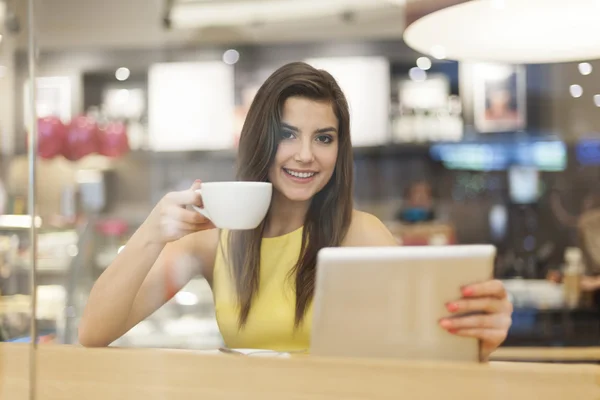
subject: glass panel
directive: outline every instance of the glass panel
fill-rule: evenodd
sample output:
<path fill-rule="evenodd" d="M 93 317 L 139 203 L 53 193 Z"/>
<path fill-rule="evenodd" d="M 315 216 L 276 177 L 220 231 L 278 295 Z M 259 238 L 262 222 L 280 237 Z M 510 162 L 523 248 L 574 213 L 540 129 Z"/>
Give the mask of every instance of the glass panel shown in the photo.
<path fill-rule="evenodd" d="M 73 345 L 146 348 L 156 364 L 163 362 L 157 349 L 214 350 L 221 348 L 273 348 L 299 351 L 309 346 L 310 324 L 294 337 L 294 288 L 289 285 L 301 240 L 292 218 L 266 218 L 266 236 L 291 238 L 298 248 L 263 243 L 263 270 L 246 329 L 238 330 L 237 298 L 213 229 L 187 235 L 176 245 L 162 246 L 176 235 L 208 227 L 183 224 L 180 216 L 199 217 L 191 206 L 196 179 L 205 183 L 235 180 L 241 132 L 259 88 L 279 68 L 296 60 L 327 69 L 337 80 L 349 103 L 353 156 L 354 206 L 382 220 L 399 246 L 430 246 L 491 244 L 498 248 L 492 274 L 503 282 L 516 309 L 504 348 L 600 346 L 598 276 L 600 260 L 595 242 L 599 200 L 597 188 L 600 161 L 597 133 L 600 89 L 593 84 L 599 62 L 516 65 L 451 61 L 415 52 L 402 41 L 403 2 L 373 1 L 324 2 L 304 0 L 270 13 L 264 2 L 244 1 L 240 9 L 219 8 L 212 2 L 167 1 L 163 6 L 143 0 L 111 1 L 56 1 L 39 4 L 36 109 L 40 133 L 36 206 L 41 223 L 37 237 L 38 325 L 41 351 Z M 0 104 L 0 118 L 10 121 L 1 140 L 12 149 L 4 159 L 5 214 L 27 215 L 27 162 L 24 132 L 28 126 L 28 50 L 7 32 L 2 40 L 0 89 L 15 101 Z M 0 269 L 3 301 L 16 309 L 3 324 L 5 338 L 28 340 L 28 273 L 29 236 L 26 228 L 1 231 L 0 244 L 8 270 Z M 276 196 L 282 196 L 297 212 L 295 193 L 310 198 L 317 191 L 306 174 L 283 170 L 303 163 L 301 150 L 285 155 L 279 146 L 275 163 L 285 183 L 274 182 Z M 217 225 L 238 227 L 248 219 L 260 196 L 230 192 L 205 207 Z M 314 146 L 310 168 L 326 169 L 320 138 Z M 311 133 L 322 126 L 311 116 L 299 118 Z M 58 370 L 39 370 L 40 383 L 57 378 Z M 498 352 L 497 359 L 516 359 L 515 353 Z M 247 152 L 259 140 L 250 138 L 242 149 Z M 248 179 L 267 179 L 253 170 Z M 256 14 L 241 12 L 250 3 Z M 268 159 L 265 148 L 253 155 Z M 272 131 L 266 128 L 251 131 L 256 135 Z M 258 254 L 247 246 L 244 257 Z M 346 330 L 371 328 L 349 324 Z"/>
<path fill-rule="evenodd" d="M 35 153 L 29 152 L 27 136 L 31 131 L 22 124 L 24 109 L 29 110 L 32 103 L 23 104 L 24 88 L 22 83 L 36 72 L 31 51 L 32 42 L 28 30 L 30 16 L 28 2 L 1 1 L 0 6 L 0 185 L 0 398 L 23 400 L 31 397 L 33 393 L 34 363 L 35 325 L 33 305 L 35 298 L 34 281 L 35 227 L 42 225 L 34 206 L 33 180 Z"/>

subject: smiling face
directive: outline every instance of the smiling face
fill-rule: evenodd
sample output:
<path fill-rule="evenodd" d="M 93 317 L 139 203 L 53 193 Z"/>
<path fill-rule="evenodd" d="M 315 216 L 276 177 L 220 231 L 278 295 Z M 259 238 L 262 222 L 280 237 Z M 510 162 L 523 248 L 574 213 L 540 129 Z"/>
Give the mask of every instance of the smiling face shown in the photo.
<path fill-rule="evenodd" d="M 276 195 L 295 202 L 306 202 L 325 187 L 331 178 L 335 169 L 338 153 L 338 121 L 334 113 L 331 103 L 327 101 L 317 101 L 301 97 L 290 97 L 285 101 L 282 111 L 282 117 L 281 138 L 274 161 L 269 170 L 269 180 L 273 185 Z"/>
<path fill-rule="evenodd" d="M 242 181 L 269 181 L 274 185 L 270 213 L 260 226 L 253 230 L 233 230 L 228 233 L 229 257 L 240 303 L 239 326 L 243 326 L 247 320 L 254 296 L 259 288 L 261 244 L 269 224 L 274 225 L 271 232 L 276 235 L 296 226 L 302 220 L 305 234 L 310 240 L 303 241 L 296 271 L 296 290 L 295 327 L 299 326 L 313 297 L 315 260 L 321 248 L 340 246 L 351 224 L 353 209 L 353 157 L 350 130 L 350 119 L 348 103 L 340 87 L 332 75 L 302 62 L 295 62 L 284 65 L 273 73 L 259 89 L 249 109 L 242 128 L 238 150 L 236 179 Z"/>

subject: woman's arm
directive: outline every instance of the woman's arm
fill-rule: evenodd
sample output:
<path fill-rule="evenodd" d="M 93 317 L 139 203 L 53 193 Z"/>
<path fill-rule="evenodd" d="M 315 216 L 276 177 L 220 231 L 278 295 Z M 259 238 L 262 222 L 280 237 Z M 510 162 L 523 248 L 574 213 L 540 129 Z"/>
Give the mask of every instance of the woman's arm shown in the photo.
<path fill-rule="evenodd" d="M 195 193 L 196 183 L 189 190 L 170 193 L 161 201 L 111 264 L 96 281 L 92 289 L 79 326 L 79 340 L 82 345 L 92 347 L 107 346 L 161 306 L 196 274 L 201 272 L 210 278 L 218 241 L 218 232 L 211 223 L 198 213 L 186 209 L 185 205 L 201 203 L 201 198 Z"/>
<path fill-rule="evenodd" d="M 163 305 L 195 276 L 201 273 L 210 280 L 218 238 L 217 230 L 213 229 L 192 234 L 163 246 L 152 244 L 145 242 L 142 235 L 132 237 L 113 264 L 102 274 L 92 289 L 79 326 L 79 343 L 87 347 L 105 347 L 120 337 Z"/>

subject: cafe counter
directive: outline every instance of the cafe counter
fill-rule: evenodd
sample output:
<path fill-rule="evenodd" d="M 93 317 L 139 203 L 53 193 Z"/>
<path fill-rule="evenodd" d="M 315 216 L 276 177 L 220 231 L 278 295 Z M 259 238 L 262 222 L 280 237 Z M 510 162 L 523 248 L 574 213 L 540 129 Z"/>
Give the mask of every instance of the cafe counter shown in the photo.
<path fill-rule="evenodd" d="M 114 348 L 102 349 L 88 349 L 74 346 L 40 345 L 34 354 L 28 344 L 0 344 L 0 399 L 21 400 L 29 399 L 31 377 L 36 377 L 34 389 L 38 400 L 95 400 L 118 399 L 138 400 L 193 399 L 351 399 L 478 399 L 502 400 L 537 399 L 552 400 L 600 398 L 600 366 L 498 362 L 483 364 L 467 364 L 428 362 L 410 362 L 382 359 L 329 359 L 304 355 L 287 358 L 273 358 L 227 354 L 216 355 L 184 350 L 129 349 Z M 29 366 L 33 358 L 36 366 L 32 375 Z"/>

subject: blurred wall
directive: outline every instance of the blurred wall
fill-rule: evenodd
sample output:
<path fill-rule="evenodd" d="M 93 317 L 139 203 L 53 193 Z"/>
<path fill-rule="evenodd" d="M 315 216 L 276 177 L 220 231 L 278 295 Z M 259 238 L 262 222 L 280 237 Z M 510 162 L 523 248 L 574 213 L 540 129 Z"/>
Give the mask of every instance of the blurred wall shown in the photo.
<path fill-rule="evenodd" d="M 438 200 L 448 219 L 456 223 L 461 243 L 489 242 L 488 218 L 490 206 L 499 202 L 508 202 L 506 173 L 475 173 L 447 170 L 430 160 L 426 147 L 408 146 L 405 150 L 396 151 L 385 155 L 356 153 L 356 199 L 359 207 L 374 213 L 383 219 L 391 219 L 400 207 L 402 190 L 411 182 L 424 179 L 432 183 L 438 195 Z M 164 154 L 136 152 L 120 160 L 110 162 L 106 167 L 112 170 L 108 213 L 141 220 L 165 192 L 187 188 L 194 179 L 211 180 L 231 179 L 234 175 L 234 158 L 232 153 L 189 152 Z M 577 70 L 577 64 L 533 65 L 527 67 L 528 120 L 530 129 L 550 131 L 569 141 L 591 134 L 600 122 L 600 111 L 592 101 L 594 74 L 583 78 Z M 220 59 L 225 48 L 216 46 L 198 48 L 60 52 L 40 53 L 39 75 L 67 74 L 75 78 L 73 114 L 83 111 L 82 75 L 89 72 L 112 73 L 119 67 L 126 66 L 134 73 L 144 73 L 152 63 L 160 62 Z M 386 56 L 393 65 L 410 68 L 418 55 L 399 41 L 376 41 L 372 42 L 309 43 L 290 45 L 248 46 L 235 47 L 242 55 L 236 67 L 236 90 L 249 81 L 263 81 L 272 70 L 287 62 L 309 57 L 363 55 Z M 544 174 L 543 179 L 546 190 L 537 207 L 540 223 L 537 229 L 542 237 L 560 238 L 561 247 L 575 240 L 572 227 L 566 226 L 556 218 L 548 197 L 551 192 L 560 193 L 566 210 L 574 215 L 580 213 L 582 200 L 597 183 L 599 167 L 582 167 L 571 161 L 566 172 Z M 60 159 L 41 163 L 39 194 L 40 210 L 46 214 L 59 210 L 60 189 L 73 181 L 77 168 L 92 166 L 100 161 L 90 158 L 75 164 Z M 472 92 L 468 66 L 461 66 L 456 89 L 463 99 L 466 124 L 472 124 Z M 17 156 L 8 171 L 9 187 L 12 191 L 26 193 L 26 162 Z M 26 54 L 19 54 L 16 59 L 17 73 L 14 84 L 21 89 L 26 76 Z M 16 127 L 23 126 L 22 93 L 20 89 L 15 91 Z M 573 83 L 583 84 L 585 95 L 579 99 L 572 99 L 567 88 Z M 22 154 L 25 149 L 24 131 L 17 128 L 16 150 Z M 468 182 L 479 182 L 482 174 L 487 186 L 473 192 Z M 592 65 L 600 72 L 600 61 Z"/>

